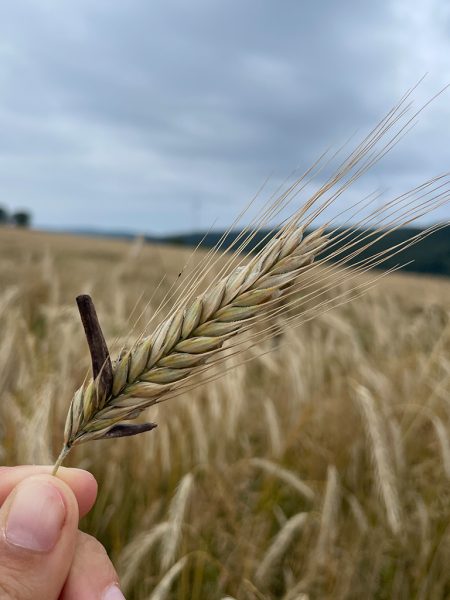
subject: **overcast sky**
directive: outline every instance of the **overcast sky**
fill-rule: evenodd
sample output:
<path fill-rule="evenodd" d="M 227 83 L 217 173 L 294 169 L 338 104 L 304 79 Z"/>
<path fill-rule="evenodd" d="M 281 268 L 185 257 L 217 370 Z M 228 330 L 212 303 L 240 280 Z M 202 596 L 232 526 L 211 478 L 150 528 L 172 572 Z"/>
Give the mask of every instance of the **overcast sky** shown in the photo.
<path fill-rule="evenodd" d="M 324 0 L 310 3 L 297 0 L 156 0 L 3 0 L 0 5 L 0 202 L 10 209 L 29 208 L 38 227 L 89 227 L 163 233 L 227 225 L 270 174 L 271 187 L 296 168 L 307 168 L 329 145 L 339 145 L 354 133 L 365 133 L 425 72 L 430 73 L 415 95 L 418 105 L 450 82 L 450 5 L 448 0 Z M 450 90 L 424 111 L 417 126 L 371 175 L 366 176 L 343 203 L 377 187 L 403 192 L 423 180 L 450 169 Z M 449 218 L 448 206 L 433 216 L 433 220 Z"/>

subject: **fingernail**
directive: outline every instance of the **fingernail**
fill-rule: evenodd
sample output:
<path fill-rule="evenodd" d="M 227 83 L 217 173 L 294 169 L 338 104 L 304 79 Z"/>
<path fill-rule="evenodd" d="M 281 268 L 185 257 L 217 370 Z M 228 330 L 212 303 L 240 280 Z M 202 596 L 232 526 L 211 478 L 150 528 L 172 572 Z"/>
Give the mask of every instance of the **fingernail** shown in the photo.
<path fill-rule="evenodd" d="M 54 547 L 60 535 L 65 520 L 66 510 L 62 496 L 56 487 L 49 482 L 34 480 L 25 480 L 16 489 L 8 516 L 5 533 L 6 540 L 12 545 L 35 551 L 49 551 Z"/>
<path fill-rule="evenodd" d="M 119 588 L 116 584 L 112 585 L 106 589 L 102 597 L 102 600 L 126 600 L 124 595 L 122 593 Z"/>

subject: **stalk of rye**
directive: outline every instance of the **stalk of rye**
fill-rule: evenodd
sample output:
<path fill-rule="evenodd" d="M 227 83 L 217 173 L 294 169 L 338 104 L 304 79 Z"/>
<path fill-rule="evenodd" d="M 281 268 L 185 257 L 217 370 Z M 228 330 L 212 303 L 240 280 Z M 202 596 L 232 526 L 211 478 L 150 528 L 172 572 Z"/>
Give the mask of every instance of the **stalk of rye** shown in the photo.
<path fill-rule="evenodd" d="M 102 390 L 100 377 L 79 389 L 73 399 L 66 420 L 63 458 L 73 446 L 91 440 L 130 435 L 149 429 L 152 424 L 130 425 L 125 422 L 138 416 L 143 410 L 161 401 L 169 393 L 182 386 L 185 381 L 221 350 L 226 341 L 249 328 L 256 317 L 260 314 L 277 298 L 281 296 L 283 290 L 311 267 L 317 254 L 326 246 L 328 239 L 321 228 L 304 237 L 303 227 L 289 227 L 268 243 L 261 253 L 244 266 L 237 267 L 227 276 L 218 281 L 202 294 L 177 310 L 159 325 L 154 334 L 143 339 L 117 360 L 113 367 L 113 386 L 109 395 Z"/>
<path fill-rule="evenodd" d="M 353 233 L 335 229 L 331 237 L 322 226 L 306 236 L 305 229 L 395 145 L 420 111 L 405 119 L 409 106 L 405 104 L 411 90 L 350 154 L 317 191 L 291 217 L 279 230 L 272 230 L 273 237 L 261 249 L 262 241 L 257 244 L 258 252 L 246 265 L 239 264 L 239 254 L 254 238 L 255 232 L 283 212 L 308 183 L 317 163 L 274 201 L 266 205 L 251 228 L 244 229 L 231 246 L 237 251 L 220 271 L 214 282 L 200 295 L 193 297 L 199 284 L 214 267 L 217 253 L 226 236 L 222 237 L 216 249 L 208 253 L 199 270 L 193 274 L 179 295 L 185 298 L 177 302 L 168 318 L 161 322 L 151 335 L 142 339 L 129 350 L 122 353 L 113 365 L 113 381 L 109 390 L 104 387 L 102 373 L 75 392 L 66 420 L 63 448 L 54 468 L 54 474 L 71 448 L 86 441 L 134 435 L 156 427 L 153 423 L 129 424 L 146 409 L 189 388 L 192 378 L 225 358 L 224 349 L 231 344 L 238 355 L 243 347 L 235 336 L 249 330 L 256 321 L 264 322 L 290 307 L 300 308 L 300 316 L 289 317 L 288 322 L 300 321 L 304 308 L 296 295 L 300 289 L 304 298 L 318 299 L 327 289 L 336 285 L 329 267 L 321 270 L 317 267 L 333 258 L 337 265 L 345 265 L 387 235 L 388 231 L 404 226 L 448 201 L 450 194 L 450 179 L 448 175 L 437 177 L 375 209 L 366 218 L 359 215 L 378 198 L 370 196 L 343 211 L 351 219 L 359 216 L 359 233 L 356 225 Z M 354 271 L 363 273 L 439 228 L 434 226 L 405 242 L 401 242 L 357 262 Z M 274 328 L 268 327 L 260 334 L 253 334 L 253 341 L 269 337 Z M 328 246 L 329 257 L 317 261 L 318 256 Z M 285 296 L 285 308 L 275 305 L 281 295 Z M 318 303 L 321 311 L 330 304 L 326 301 Z M 311 291 L 317 283 L 320 292 Z"/>

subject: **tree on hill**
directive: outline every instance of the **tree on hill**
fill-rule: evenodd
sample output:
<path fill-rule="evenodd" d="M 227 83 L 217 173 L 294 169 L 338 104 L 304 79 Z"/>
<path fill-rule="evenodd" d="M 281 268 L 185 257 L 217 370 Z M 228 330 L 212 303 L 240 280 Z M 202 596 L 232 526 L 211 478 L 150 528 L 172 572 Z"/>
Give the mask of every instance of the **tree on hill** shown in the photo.
<path fill-rule="evenodd" d="M 27 228 L 30 226 L 31 220 L 31 214 L 25 211 L 19 211 L 12 214 L 11 219 L 12 224 L 16 225 L 18 227 Z"/>
<path fill-rule="evenodd" d="M 9 215 L 8 211 L 4 208 L 0 206 L 0 225 L 7 224 L 9 221 Z"/>

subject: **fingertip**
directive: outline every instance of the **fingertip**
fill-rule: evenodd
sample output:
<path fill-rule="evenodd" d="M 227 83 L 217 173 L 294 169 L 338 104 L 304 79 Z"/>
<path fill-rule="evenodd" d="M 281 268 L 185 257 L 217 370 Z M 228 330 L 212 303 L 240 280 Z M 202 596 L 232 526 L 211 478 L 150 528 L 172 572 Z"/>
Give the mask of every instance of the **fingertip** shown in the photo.
<path fill-rule="evenodd" d="M 92 507 L 96 499 L 98 487 L 95 477 L 89 472 L 85 470 L 77 468 L 73 468 L 61 467 L 57 472 L 56 477 L 61 479 L 71 487 L 78 501 L 80 513 L 80 517 L 84 516 Z"/>
<path fill-rule="evenodd" d="M 80 514 L 81 517 L 90 511 L 96 500 L 98 489 L 98 484 L 94 476 L 90 472 L 80 469 L 72 469 L 76 474 L 78 483 L 77 494 L 76 493 L 79 504 Z"/>
<path fill-rule="evenodd" d="M 66 482 L 47 473 L 34 473 L 21 478 L 6 499 L 0 511 L 0 589 L 9 591 L 6 597 L 0 590 L 0 597 L 17 598 L 57 598 L 69 573 L 78 536 L 79 508 L 77 499 L 72 489 Z"/>
<path fill-rule="evenodd" d="M 28 513 L 32 514 L 32 509 L 37 509 L 39 513 L 39 506 L 46 504 L 41 497 L 45 499 L 48 497 L 52 498 L 50 504 L 58 504 L 53 499 L 59 497 L 64 506 L 64 524 L 75 533 L 78 527 L 79 515 L 79 507 L 77 499 L 73 491 L 69 485 L 63 481 L 45 473 L 37 473 L 19 481 L 10 494 L 2 508 L 5 519 L 11 508 L 18 497 L 24 499 L 19 504 L 21 508 L 20 513 Z M 22 509 L 24 506 L 28 506 L 29 510 Z M 45 517 L 47 511 L 43 511 L 43 517 Z"/>

